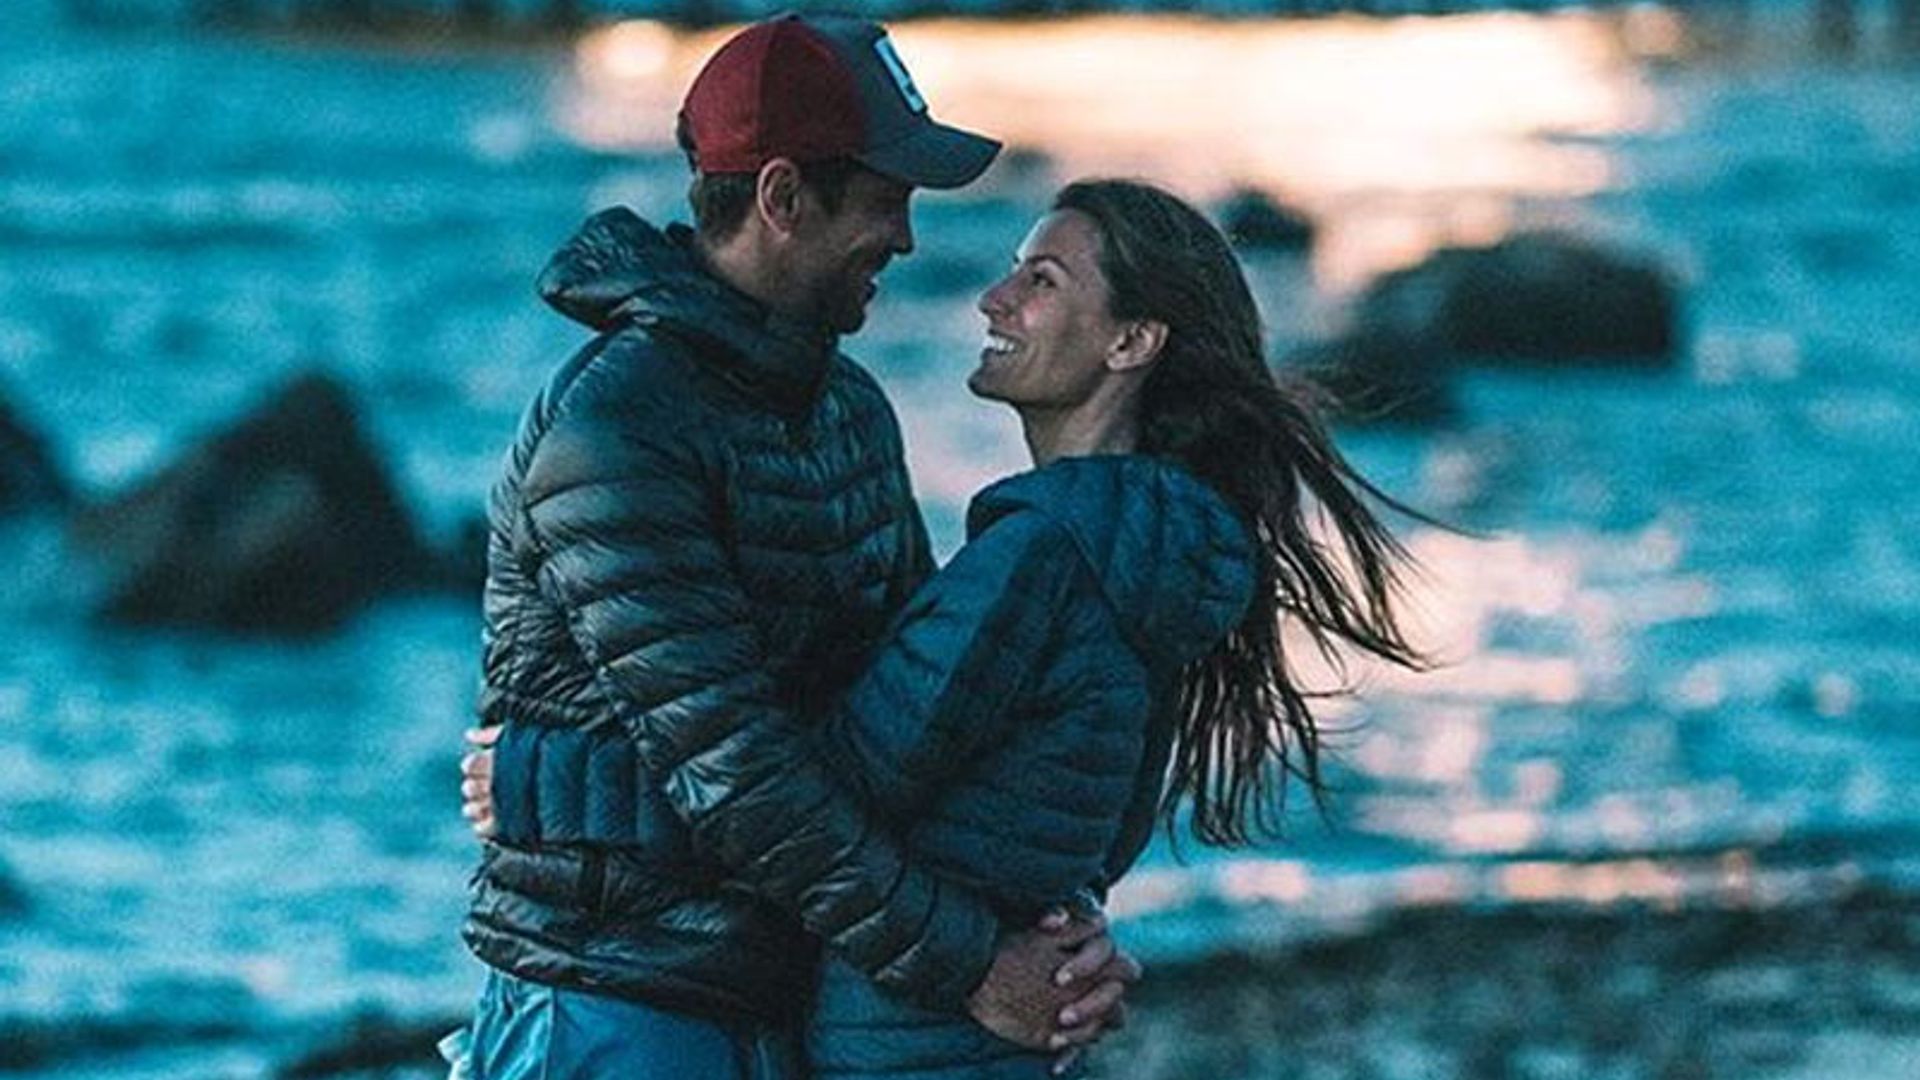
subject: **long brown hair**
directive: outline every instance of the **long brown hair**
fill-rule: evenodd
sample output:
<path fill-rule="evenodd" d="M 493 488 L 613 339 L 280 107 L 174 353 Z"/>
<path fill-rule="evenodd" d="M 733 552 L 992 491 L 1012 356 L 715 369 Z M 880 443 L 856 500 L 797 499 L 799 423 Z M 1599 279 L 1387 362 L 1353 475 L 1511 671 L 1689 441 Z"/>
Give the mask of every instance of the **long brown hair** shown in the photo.
<path fill-rule="evenodd" d="M 1153 320 L 1168 326 L 1167 342 L 1140 391 L 1140 451 L 1177 461 L 1223 496 L 1249 526 L 1257 542 L 1256 600 L 1222 645 L 1184 671 L 1175 746 L 1161 812 L 1171 833 L 1180 802 L 1192 800 L 1191 830 L 1203 842 L 1232 847 L 1278 833 L 1289 776 L 1306 783 L 1317 801 L 1322 797 L 1321 733 L 1309 702 L 1327 692 L 1302 689 L 1288 660 L 1281 629 L 1291 622 L 1304 630 L 1313 647 L 1338 670 L 1342 646 L 1415 670 L 1427 665 L 1400 627 L 1394 604 L 1408 553 L 1372 512 L 1367 500 L 1406 510 L 1358 474 L 1338 452 L 1303 386 L 1282 386 L 1267 364 L 1258 311 L 1237 259 L 1220 231 L 1189 204 L 1151 184 L 1097 179 L 1070 184 L 1057 195 L 1053 209 L 1078 211 L 1093 220 L 1101 236 L 1100 265 L 1110 289 L 1110 314 L 1116 318 Z M 1309 522 L 1314 515 L 1330 524 L 1333 549 Z"/>

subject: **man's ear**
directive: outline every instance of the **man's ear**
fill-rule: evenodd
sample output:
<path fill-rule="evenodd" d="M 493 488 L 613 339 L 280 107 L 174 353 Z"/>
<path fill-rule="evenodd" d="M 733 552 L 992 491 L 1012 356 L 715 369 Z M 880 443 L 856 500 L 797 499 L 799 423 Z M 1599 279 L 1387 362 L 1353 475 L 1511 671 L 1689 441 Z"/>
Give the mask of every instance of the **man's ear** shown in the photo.
<path fill-rule="evenodd" d="M 797 164 L 788 158 L 774 158 L 763 165 L 756 175 L 755 204 L 757 213 L 772 231 L 779 235 L 790 235 L 796 227 L 801 214 L 803 185 Z"/>
<path fill-rule="evenodd" d="M 1165 323 L 1154 320 L 1130 320 L 1123 325 L 1119 336 L 1109 351 L 1105 367 L 1114 372 L 1143 371 L 1158 359 L 1166 343 L 1168 329 Z"/>

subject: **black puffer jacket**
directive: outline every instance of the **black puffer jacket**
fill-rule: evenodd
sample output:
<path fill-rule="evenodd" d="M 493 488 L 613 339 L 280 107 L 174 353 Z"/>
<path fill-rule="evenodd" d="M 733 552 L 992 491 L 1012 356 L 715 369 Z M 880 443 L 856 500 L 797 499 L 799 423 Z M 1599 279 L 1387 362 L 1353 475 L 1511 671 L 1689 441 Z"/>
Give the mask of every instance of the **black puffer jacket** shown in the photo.
<path fill-rule="evenodd" d="M 624 209 L 598 214 L 549 266 L 541 287 L 551 304 L 602 333 L 558 372 L 528 412 L 492 498 L 482 722 L 503 725 L 535 761 L 543 732 L 622 730 L 626 739 L 572 740 L 595 748 L 586 761 L 557 756 L 540 767 L 576 771 L 567 804 L 538 808 L 547 830 L 537 845 L 489 844 L 476 876 L 465 938 L 482 961 L 527 979 L 624 996 L 710 1017 L 788 1020 L 806 1003 L 818 960 L 809 929 L 849 963 L 910 999 L 953 1009 L 987 970 L 996 922 L 982 901 L 911 866 L 824 769 L 798 716 L 817 715 L 863 666 L 887 620 L 930 569 L 923 527 L 911 500 L 896 422 L 877 385 L 821 335 L 785 324 L 702 270 L 683 228 L 661 234 Z"/>

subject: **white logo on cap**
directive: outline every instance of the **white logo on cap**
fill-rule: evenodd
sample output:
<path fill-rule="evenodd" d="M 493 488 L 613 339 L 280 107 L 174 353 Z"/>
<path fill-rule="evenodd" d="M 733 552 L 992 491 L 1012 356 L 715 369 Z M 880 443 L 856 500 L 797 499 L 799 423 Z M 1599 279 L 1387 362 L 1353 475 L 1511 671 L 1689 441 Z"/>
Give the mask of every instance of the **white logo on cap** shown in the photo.
<path fill-rule="evenodd" d="M 922 113 L 927 111 L 927 104 L 915 86 L 911 77 L 895 51 L 889 38 L 883 34 L 873 42 L 873 47 L 897 87 L 913 112 Z"/>

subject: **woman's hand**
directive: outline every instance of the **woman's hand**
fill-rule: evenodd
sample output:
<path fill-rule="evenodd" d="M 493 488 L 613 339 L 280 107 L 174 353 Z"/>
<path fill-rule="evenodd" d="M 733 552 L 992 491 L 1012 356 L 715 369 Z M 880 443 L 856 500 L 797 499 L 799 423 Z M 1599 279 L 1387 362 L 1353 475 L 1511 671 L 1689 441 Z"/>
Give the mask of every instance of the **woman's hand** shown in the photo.
<path fill-rule="evenodd" d="M 1140 976 L 1139 963 L 1116 948 L 1102 914 L 1073 918 L 1062 910 L 1047 914 L 1036 928 L 1005 935 L 986 978 L 968 1000 L 968 1011 L 978 1023 L 997 1036 L 1027 1048 L 1056 1052 L 1055 1074 L 1067 1072 L 1084 1048 L 1125 1023 L 1124 994 Z"/>
<path fill-rule="evenodd" d="M 470 729 L 464 733 L 465 740 L 473 749 L 460 759 L 461 774 L 462 816 L 468 820 L 475 835 L 484 840 L 494 835 L 496 825 L 491 797 L 493 754 L 492 748 L 501 735 L 502 727 L 496 725 L 479 729 Z"/>

